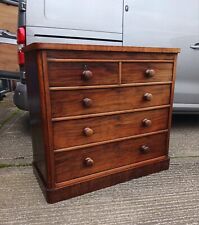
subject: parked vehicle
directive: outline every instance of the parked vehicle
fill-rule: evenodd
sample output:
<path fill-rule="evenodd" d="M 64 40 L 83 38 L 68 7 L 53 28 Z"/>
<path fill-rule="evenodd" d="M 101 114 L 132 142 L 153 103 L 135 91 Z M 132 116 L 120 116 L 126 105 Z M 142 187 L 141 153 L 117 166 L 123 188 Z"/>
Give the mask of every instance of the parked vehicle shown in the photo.
<path fill-rule="evenodd" d="M 16 39 L 17 21 L 18 3 L 15 1 L 4 1 L 2 0 L 0 3 L 0 58 L 0 100 L 2 100 L 6 93 L 12 91 L 15 86 L 16 81 L 14 81 L 19 79 L 19 69 L 17 61 L 17 43 Z"/>
<path fill-rule="evenodd" d="M 51 0 L 28 0 L 26 3 L 25 0 L 19 0 L 19 28 L 18 32 L 19 54 L 19 61 L 21 70 L 23 71 L 23 46 L 35 42 L 62 43 L 73 43 L 105 45 L 135 46 L 176 47 L 181 48 L 181 52 L 178 59 L 177 76 L 174 104 L 174 112 L 181 113 L 199 113 L 199 31 L 199 0 L 149 0 L 85 0 L 61 0 L 57 1 Z"/>

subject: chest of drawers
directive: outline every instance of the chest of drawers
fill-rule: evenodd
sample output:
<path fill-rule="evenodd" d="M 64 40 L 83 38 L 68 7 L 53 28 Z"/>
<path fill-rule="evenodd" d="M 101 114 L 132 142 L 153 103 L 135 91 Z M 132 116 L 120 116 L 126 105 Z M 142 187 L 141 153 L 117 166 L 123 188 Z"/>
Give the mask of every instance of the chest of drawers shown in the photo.
<path fill-rule="evenodd" d="M 157 48 L 94 46 L 79 45 L 45 44 L 36 43 L 26 47 L 25 52 L 32 133 L 33 151 L 34 155 L 33 166 L 48 202 L 52 203 L 106 187 L 135 178 L 163 170 L 168 169 L 169 163 L 168 150 L 175 76 L 176 60 L 179 49 Z"/>

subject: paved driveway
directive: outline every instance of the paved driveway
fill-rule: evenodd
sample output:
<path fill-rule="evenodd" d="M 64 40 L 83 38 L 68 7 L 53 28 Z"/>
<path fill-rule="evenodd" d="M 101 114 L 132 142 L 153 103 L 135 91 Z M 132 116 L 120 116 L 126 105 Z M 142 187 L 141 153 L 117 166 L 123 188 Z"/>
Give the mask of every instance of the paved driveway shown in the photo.
<path fill-rule="evenodd" d="M 0 168 L 0 205 L 0 224 L 4 225 L 8 224 L 25 225 L 32 224 L 53 224 L 80 225 L 89 224 L 93 225 L 102 224 L 122 224 L 145 225 L 158 224 L 173 225 L 186 224 L 199 225 L 199 217 L 198 213 L 199 209 L 199 116 L 174 116 L 171 134 L 170 147 L 171 165 L 169 170 L 160 173 L 137 179 L 121 184 L 51 205 L 47 204 L 36 180 L 32 172 L 31 164 L 32 160 L 32 150 L 29 123 L 29 116 L 27 112 L 20 111 L 13 106 L 11 93 L 0 103 Z M 14 165 L 21 165 L 19 168 Z"/>

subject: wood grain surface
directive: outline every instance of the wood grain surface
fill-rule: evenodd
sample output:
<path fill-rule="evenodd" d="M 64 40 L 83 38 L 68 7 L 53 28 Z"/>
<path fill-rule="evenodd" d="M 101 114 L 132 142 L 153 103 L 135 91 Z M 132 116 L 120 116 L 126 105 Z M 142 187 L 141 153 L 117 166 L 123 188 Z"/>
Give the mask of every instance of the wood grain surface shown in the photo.
<path fill-rule="evenodd" d="M 96 142 L 107 140 L 111 140 L 117 138 L 129 136 L 161 130 L 167 129 L 168 123 L 169 109 L 168 108 L 164 109 L 161 109 L 141 112 L 121 114 L 122 115 L 113 115 L 109 116 L 97 117 L 83 119 L 55 122 L 53 123 L 54 143 L 54 149 L 64 148 L 86 144 Z M 84 128 L 88 128 L 86 127 L 93 129 L 93 135 L 88 137 L 84 133 Z M 147 118 L 152 121 L 152 125 L 149 127 L 145 127 L 143 124 L 143 120 Z"/>
<path fill-rule="evenodd" d="M 80 150 L 56 153 L 55 156 L 55 162 L 56 166 L 55 170 L 56 178 L 56 182 L 61 182 L 83 176 L 99 172 L 126 165 L 154 158 L 165 155 L 166 149 L 167 133 L 163 133 L 165 134 L 160 134 L 149 136 L 143 138 L 133 139 L 126 141 L 117 142 L 104 145 L 100 145 L 95 147 L 87 148 Z M 93 166 L 88 166 L 85 161 L 88 157 L 93 160 Z M 141 147 L 144 145 L 150 148 L 149 152 L 146 153 L 142 152 Z"/>
<path fill-rule="evenodd" d="M 138 82 L 136 83 L 145 82 L 155 82 L 168 81 L 172 80 L 173 68 L 173 64 L 171 63 L 123 63 L 122 66 L 122 83 L 131 83 Z M 155 73 L 153 77 L 148 77 L 146 74 L 147 69 L 152 69 L 156 72 Z"/>
<path fill-rule="evenodd" d="M 125 46 L 119 46 L 95 45 L 75 44 L 65 44 L 41 43 L 34 43 L 27 46 L 26 45 L 25 51 L 32 51 L 40 49 L 41 50 L 49 50 L 64 51 L 66 52 L 70 50 L 73 51 L 80 51 L 84 52 L 87 51 L 91 51 L 95 52 L 97 51 L 101 52 L 105 51 L 107 52 L 111 52 L 110 55 L 114 52 L 119 53 L 132 52 L 137 54 L 138 53 L 179 53 L 181 49 L 177 48 L 171 48 L 145 47 Z M 56 53 L 54 56 L 57 55 Z"/>
<path fill-rule="evenodd" d="M 119 82 L 119 64 L 117 63 L 99 63 L 91 62 L 87 63 L 87 62 L 72 63 L 68 62 L 69 63 L 49 63 L 48 67 L 49 85 L 52 86 L 76 86 L 85 85 L 87 86 L 92 85 L 115 84 Z M 83 72 L 86 71 L 86 70 L 92 72 L 92 76 L 89 80 L 85 80 L 83 76 Z"/>
<path fill-rule="evenodd" d="M 161 105 L 165 105 L 169 104 L 170 94 L 170 85 L 154 85 L 152 86 L 128 87 L 116 88 L 87 90 L 59 91 L 51 91 L 50 95 L 51 99 L 52 117 L 54 118 L 59 117 L 80 115 L 84 115 L 98 113 L 116 111 L 126 110 L 138 108 L 142 108 Z M 147 93 L 152 95 L 151 100 L 147 100 L 145 96 Z M 91 105 L 86 105 L 85 100 L 89 101 Z"/>
<path fill-rule="evenodd" d="M 106 187 L 138 177 L 163 170 L 169 167 L 168 149 L 176 68 L 176 56 L 180 49 L 144 48 L 78 45 L 48 44 L 33 44 L 25 48 L 26 60 L 26 69 L 28 73 L 28 88 L 31 120 L 35 170 L 41 180 L 47 200 L 51 203 L 76 196 Z"/>
<path fill-rule="evenodd" d="M 93 174 L 89 176 L 78 179 L 74 179 L 72 183 L 70 181 L 57 184 L 57 188 L 53 189 L 46 189 L 44 186 L 45 190 L 46 198 L 48 203 L 53 203 L 74 197 L 90 192 L 94 191 L 114 185 L 123 182 L 128 181 L 134 178 L 138 178 L 143 176 L 169 169 L 169 158 L 165 156 L 162 157 L 160 157 L 153 159 L 147 160 L 143 162 L 132 164 L 122 167 L 102 172 L 97 174 Z M 36 176 L 38 174 L 35 169 Z"/>

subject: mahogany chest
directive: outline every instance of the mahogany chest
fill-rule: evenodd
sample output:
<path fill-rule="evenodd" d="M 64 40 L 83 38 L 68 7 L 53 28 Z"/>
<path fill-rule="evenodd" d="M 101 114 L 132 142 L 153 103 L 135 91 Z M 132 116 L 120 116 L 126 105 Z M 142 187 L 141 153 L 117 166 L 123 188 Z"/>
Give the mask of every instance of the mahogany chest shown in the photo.
<path fill-rule="evenodd" d="M 176 60 L 179 49 L 157 48 L 127 47 L 55 44 L 42 44 L 38 43 L 25 47 L 26 67 L 32 132 L 33 152 L 34 157 L 33 166 L 48 202 L 53 203 L 135 178 L 163 170 L 168 169 L 169 165 L 168 151 L 175 77 Z"/>

